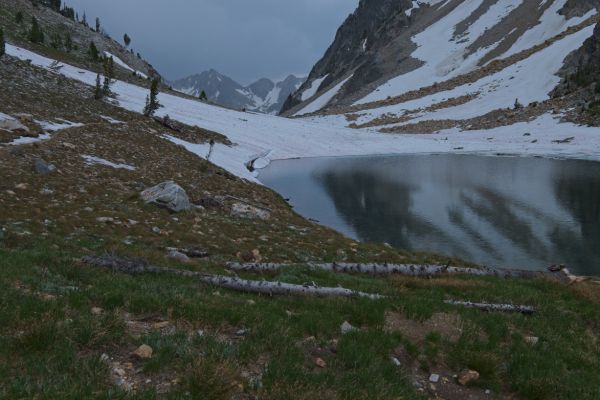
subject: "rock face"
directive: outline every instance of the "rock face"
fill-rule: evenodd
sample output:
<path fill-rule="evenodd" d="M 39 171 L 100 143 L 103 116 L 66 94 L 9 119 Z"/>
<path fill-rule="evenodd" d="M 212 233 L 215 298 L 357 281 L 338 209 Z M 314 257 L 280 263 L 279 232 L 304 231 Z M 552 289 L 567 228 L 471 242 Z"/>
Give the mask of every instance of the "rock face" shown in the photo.
<path fill-rule="evenodd" d="M 244 109 L 263 113 L 276 114 L 281 110 L 283 104 L 289 95 L 298 89 L 305 79 L 292 75 L 288 76 L 285 80 L 278 82 L 263 78 L 245 87 L 232 79 L 214 70 L 210 70 L 172 82 L 173 88 L 184 93 L 197 97 L 204 91 L 211 102 L 233 109 Z"/>
<path fill-rule="evenodd" d="M 141 195 L 142 200 L 148 204 L 153 204 L 160 207 L 166 208 L 173 212 L 177 212 L 186 211 L 191 209 L 191 204 L 188 196 L 184 189 L 172 181 L 166 181 L 143 191 Z"/>

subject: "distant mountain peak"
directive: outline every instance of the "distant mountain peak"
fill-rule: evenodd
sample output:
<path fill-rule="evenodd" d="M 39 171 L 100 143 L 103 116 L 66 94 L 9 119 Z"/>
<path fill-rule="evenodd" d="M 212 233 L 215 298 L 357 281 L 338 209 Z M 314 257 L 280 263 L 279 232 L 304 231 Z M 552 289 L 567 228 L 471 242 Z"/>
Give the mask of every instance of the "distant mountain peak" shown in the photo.
<path fill-rule="evenodd" d="M 277 82 L 267 78 L 261 78 L 245 87 L 231 78 L 213 69 L 205 71 L 171 82 L 174 89 L 193 96 L 199 96 L 203 90 L 211 102 L 230 108 L 247 110 L 271 114 L 278 114 L 290 94 L 298 89 L 305 79 L 290 75 L 281 81 Z"/>

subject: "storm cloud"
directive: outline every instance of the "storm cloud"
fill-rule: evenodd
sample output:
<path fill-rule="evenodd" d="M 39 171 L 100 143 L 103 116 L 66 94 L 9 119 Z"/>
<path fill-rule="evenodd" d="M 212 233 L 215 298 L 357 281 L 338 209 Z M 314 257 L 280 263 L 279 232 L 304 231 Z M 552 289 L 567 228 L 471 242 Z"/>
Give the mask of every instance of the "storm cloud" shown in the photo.
<path fill-rule="evenodd" d="M 331 43 L 340 24 L 357 6 L 359 0 L 100 0 L 67 0 L 67 4 L 74 7 L 81 15 L 85 12 L 91 25 L 96 17 L 100 17 L 102 26 L 111 36 L 121 41 L 124 33 L 128 33 L 132 40 L 132 47 L 146 58 L 168 79 L 175 79 L 208 69 L 213 68 L 245 84 L 262 77 L 281 78 L 291 73 L 305 76 Z"/>

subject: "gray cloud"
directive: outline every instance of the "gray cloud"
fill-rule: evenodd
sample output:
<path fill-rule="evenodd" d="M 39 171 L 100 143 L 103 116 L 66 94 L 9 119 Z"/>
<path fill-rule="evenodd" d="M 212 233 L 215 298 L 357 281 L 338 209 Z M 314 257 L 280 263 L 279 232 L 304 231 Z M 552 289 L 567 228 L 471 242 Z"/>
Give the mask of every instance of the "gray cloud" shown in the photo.
<path fill-rule="evenodd" d="M 100 0 L 65 0 L 81 14 L 85 11 L 89 22 L 99 16 L 105 30 L 120 41 L 126 31 L 132 38 L 132 47 L 144 55 L 162 74 L 171 79 L 178 78 L 210 68 L 214 68 L 246 84 L 260 77 L 279 78 L 291 73 L 307 74 L 312 66 L 322 55 L 333 39 L 338 26 L 356 7 L 359 0 Z"/>

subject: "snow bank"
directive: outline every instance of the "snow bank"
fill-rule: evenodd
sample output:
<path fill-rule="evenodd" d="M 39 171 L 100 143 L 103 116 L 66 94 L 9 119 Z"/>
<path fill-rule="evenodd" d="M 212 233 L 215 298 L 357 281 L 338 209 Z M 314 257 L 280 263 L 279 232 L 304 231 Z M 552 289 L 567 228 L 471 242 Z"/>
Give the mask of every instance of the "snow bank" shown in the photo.
<path fill-rule="evenodd" d="M 253 181 L 258 179 L 244 166 L 255 155 L 271 150 L 269 158 L 273 160 L 303 157 L 392 154 L 439 153 L 466 152 L 486 154 L 507 153 L 523 155 L 539 155 L 600 160 L 600 134 L 597 128 L 580 127 L 572 124 L 560 124 L 550 114 L 529 123 L 518 124 L 489 131 L 477 131 L 461 132 L 454 130 L 431 135 L 396 135 L 382 134 L 369 130 L 353 130 L 340 126 L 344 116 L 320 117 L 305 119 L 288 119 L 269 115 L 239 112 L 160 92 L 158 101 L 165 106 L 158 111 L 158 116 L 168 115 L 175 120 L 225 134 L 234 144 L 230 146 L 215 143 L 210 161 L 238 176 Z M 136 112 L 143 110 L 148 89 L 116 80 L 112 87 L 121 107 Z M 7 53 L 22 59 L 30 59 L 34 64 L 47 69 L 53 60 L 14 46 L 7 44 Z M 93 86 L 97 75 L 66 64 L 58 73 Z M 192 144 L 173 137 L 167 138 L 204 158 L 208 155 L 209 145 Z M 568 144 L 555 144 L 552 140 L 560 139 L 575 135 L 575 140 Z M 531 143 L 532 138 L 539 139 L 535 145 Z M 522 135 L 526 132 L 530 133 L 531 137 Z"/>
<path fill-rule="evenodd" d="M 134 69 L 131 67 L 118 57 L 114 55 L 109 52 L 105 51 L 104 53 L 106 57 L 112 57 L 114 62 L 118 65 L 127 70 L 131 72 L 135 72 L 136 74 L 137 75 L 145 79 L 149 78 L 148 77 L 147 75 L 139 71 Z"/>

